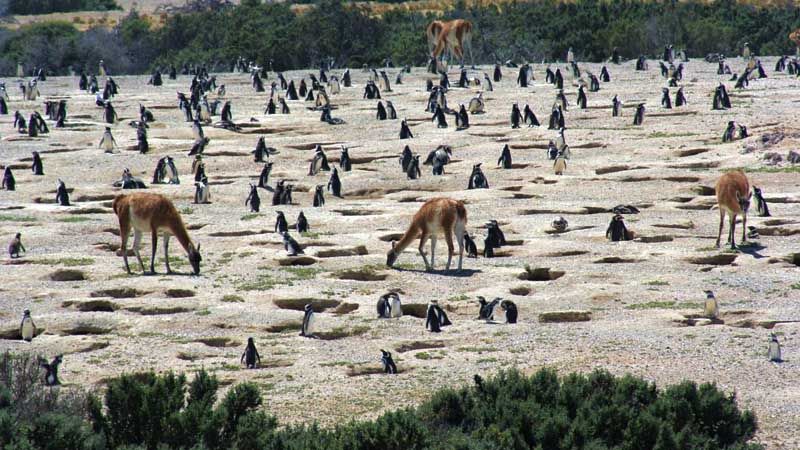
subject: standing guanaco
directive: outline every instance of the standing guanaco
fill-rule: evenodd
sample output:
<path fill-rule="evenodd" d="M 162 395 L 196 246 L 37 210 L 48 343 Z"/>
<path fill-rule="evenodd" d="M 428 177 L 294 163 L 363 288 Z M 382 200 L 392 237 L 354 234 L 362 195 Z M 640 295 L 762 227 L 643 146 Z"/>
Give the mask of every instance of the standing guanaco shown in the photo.
<path fill-rule="evenodd" d="M 720 242 L 726 211 L 729 216 L 729 241 L 731 245 L 731 249 L 736 249 L 735 240 L 735 225 L 737 215 L 741 214 L 743 219 L 742 230 L 742 242 L 746 242 L 747 220 L 747 213 L 750 205 L 751 193 L 749 182 L 746 176 L 742 171 L 737 170 L 726 173 L 720 177 L 715 186 L 720 215 L 719 231 L 716 246 L 720 248 Z"/>
<path fill-rule="evenodd" d="M 119 220 L 121 244 L 121 248 L 127 272 L 131 273 L 127 256 L 127 242 L 132 228 L 134 233 L 133 249 L 144 274 L 145 270 L 139 250 L 143 232 L 150 232 L 152 239 L 152 251 L 150 263 L 150 273 L 155 274 L 154 266 L 159 232 L 164 238 L 164 249 L 166 270 L 168 274 L 172 273 L 169 264 L 168 244 L 170 236 L 175 236 L 186 251 L 195 275 L 199 275 L 201 258 L 199 245 L 195 247 L 189 236 L 180 214 L 171 201 L 162 195 L 158 194 L 140 192 L 126 195 L 117 195 L 112 202 L 112 207 Z"/>
<path fill-rule="evenodd" d="M 448 248 L 448 257 L 446 270 L 450 270 L 453 251 L 453 234 L 455 233 L 459 248 L 458 272 L 462 269 L 463 250 L 465 229 L 467 221 L 467 213 L 463 202 L 448 198 L 437 197 L 426 201 L 414 216 L 409 227 L 398 243 L 392 242 L 392 247 L 387 254 L 387 266 L 392 267 L 400 254 L 418 235 L 420 239 L 419 252 L 423 259 L 427 271 L 433 271 L 436 240 L 438 234 L 443 234 Z M 429 238 L 431 242 L 431 258 L 429 263 L 423 250 L 424 245 Z"/>

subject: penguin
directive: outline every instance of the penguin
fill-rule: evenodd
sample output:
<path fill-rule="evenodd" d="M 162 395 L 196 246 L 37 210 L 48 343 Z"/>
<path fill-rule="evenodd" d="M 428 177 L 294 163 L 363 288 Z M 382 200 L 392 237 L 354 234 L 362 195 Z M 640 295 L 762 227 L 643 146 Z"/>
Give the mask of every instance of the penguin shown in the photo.
<path fill-rule="evenodd" d="M 495 299 L 488 303 L 483 296 L 478 296 L 479 308 L 479 320 L 484 320 L 488 323 L 494 321 L 494 308 L 499 304 L 499 299 Z"/>
<path fill-rule="evenodd" d="M 352 166 L 349 154 L 348 148 L 342 145 L 339 166 L 344 172 L 348 172 L 352 170 Z"/>
<path fill-rule="evenodd" d="M 555 175 L 563 175 L 567 167 L 567 159 L 563 150 L 559 150 L 555 159 L 553 167 Z M 569 147 L 564 147 L 567 148 Z"/>
<path fill-rule="evenodd" d="M 339 198 L 343 198 L 341 191 L 341 181 L 338 174 L 336 167 L 334 167 L 328 182 L 327 186 L 327 190 L 332 193 L 332 195 Z"/>
<path fill-rule="evenodd" d="M 500 158 L 498 160 L 497 165 L 500 166 L 504 169 L 512 169 L 512 158 L 509 145 L 505 144 L 502 150 Z"/>
<path fill-rule="evenodd" d="M 747 239 L 753 240 L 757 240 L 761 238 L 756 227 L 748 225 L 747 228 Z"/>
<path fill-rule="evenodd" d="M 561 69 L 556 69 L 556 71 L 554 77 L 554 84 L 556 89 L 563 89 L 563 76 L 560 70 Z"/>
<path fill-rule="evenodd" d="M 478 163 L 473 165 L 472 173 L 469 178 L 468 189 L 489 189 L 489 185 L 487 180 L 480 167 L 482 163 Z"/>
<path fill-rule="evenodd" d="M 381 359 L 384 369 L 384 373 L 389 374 L 397 374 L 397 368 L 390 352 L 380 349 L 382 354 Z"/>
<path fill-rule="evenodd" d="M 276 114 L 277 109 L 275 104 L 273 98 L 270 97 L 266 108 L 265 110 L 265 114 L 271 115 Z"/>
<path fill-rule="evenodd" d="M 153 113 L 141 104 L 139 105 L 140 113 L 140 121 L 146 123 L 154 122 L 155 120 Z"/>
<path fill-rule="evenodd" d="M 768 358 L 770 362 L 783 362 L 782 357 L 781 347 L 777 337 L 774 333 L 771 333 L 770 338 L 768 349 Z"/>
<path fill-rule="evenodd" d="M 28 136 L 31 137 L 38 137 L 38 128 L 35 122 L 35 117 L 32 113 L 29 118 L 28 127 Z"/>
<path fill-rule="evenodd" d="M 462 88 L 469 88 L 469 84 L 467 70 L 463 68 L 460 71 L 459 81 L 457 83 L 457 87 Z"/>
<path fill-rule="evenodd" d="M 628 214 L 638 214 L 640 213 L 639 209 L 632 205 L 617 205 L 610 210 L 615 214 L 623 215 Z"/>
<path fill-rule="evenodd" d="M 392 102 L 388 100 L 386 100 L 386 106 L 387 118 L 390 120 L 396 120 L 397 118 L 397 113 L 395 108 Z"/>
<path fill-rule="evenodd" d="M 378 318 L 398 318 L 402 316 L 402 308 L 400 298 L 398 294 L 394 292 L 390 292 L 383 295 L 379 298 L 377 306 Z"/>
<path fill-rule="evenodd" d="M 469 116 L 466 109 L 465 105 L 461 104 L 458 112 L 456 115 L 456 124 L 457 130 L 463 130 L 469 128 Z"/>
<path fill-rule="evenodd" d="M 437 300 L 431 300 L 431 301 L 427 309 L 426 320 L 425 328 L 432 332 L 436 333 L 441 332 L 441 326 L 451 325 L 451 323 L 447 317 L 446 314 L 438 304 Z"/>
<path fill-rule="evenodd" d="M 208 138 L 203 138 L 194 142 L 192 147 L 187 155 L 188 156 L 192 156 L 194 155 L 199 156 L 203 153 L 206 146 L 211 140 Z"/>
<path fill-rule="evenodd" d="M 532 110 L 528 104 L 526 104 L 524 110 L 524 121 L 529 127 L 540 126 L 540 124 L 537 118 Z"/>
<path fill-rule="evenodd" d="M 577 103 L 579 109 L 586 109 L 587 107 L 587 98 L 583 88 L 583 86 L 579 86 L 578 90 Z"/>
<path fill-rule="evenodd" d="M 513 103 L 512 106 L 511 116 L 510 120 L 512 129 L 520 128 L 520 122 L 522 119 L 522 114 L 521 114 L 517 103 Z"/>
<path fill-rule="evenodd" d="M 753 186 L 753 196 L 756 200 L 757 212 L 759 217 L 770 217 L 771 215 L 769 211 L 767 203 L 763 196 L 760 188 Z"/>
<path fill-rule="evenodd" d="M 250 191 L 248 196 L 245 202 L 245 206 L 250 206 L 250 211 L 254 213 L 258 213 L 260 209 L 260 199 L 256 185 L 250 184 Z"/>
<path fill-rule="evenodd" d="M 450 84 L 448 74 L 445 72 L 440 72 L 440 76 L 439 85 L 442 91 L 446 91 L 450 88 Z"/>
<path fill-rule="evenodd" d="M 311 162 L 308 175 L 316 175 L 320 171 L 330 171 L 330 167 L 326 156 L 321 146 L 318 143 L 315 150 L 315 154 Z"/>
<path fill-rule="evenodd" d="M 299 233 L 307 233 L 309 229 L 309 225 L 307 220 L 303 212 L 304 211 L 300 211 L 295 225 L 295 230 Z"/>
<path fill-rule="evenodd" d="M 463 237 L 464 239 L 464 245 L 466 253 L 468 258 L 477 258 L 478 253 L 477 251 L 477 247 L 473 239 L 469 235 L 465 230 Z"/>
<path fill-rule="evenodd" d="M 748 42 L 743 43 L 742 58 L 746 60 L 750 58 L 751 57 L 751 53 Z"/>
<path fill-rule="evenodd" d="M 485 90 L 489 92 L 493 92 L 493 86 L 492 82 L 487 73 L 483 72 L 484 78 L 484 82 Z"/>
<path fill-rule="evenodd" d="M 382 85 L 381 88 L 382 89 L 386 92 L 392 92 L 389 79 L 387 74 L 384 70 L 380 70 L 380 81 Z"/>
<path fill-rule="evenodd" d="M 255 149 L 251 152 L 254 156 L 254 162 L 264 162 L 264 158 L 269 158 L 269 156 L 278 153 L 276 149 L 271 147 L 267 147 L 265 141 L 265 137 L 261 136 L 258 140 Z"/>
<path fill-rule="evenodd" d="M 9 257 L 12 259 L 19 258 L 20 256 L 20 251 L 25 252 L 27 251 L 21 241 L 21 233 L 16 233 L 15 237 L 10 241 L 8 248 Z"/>
<path fill-rule="evenodd" d="M 470 101 L 468 107 L 470 114 L 483 114 L 485 110 L 485 103 L 483 99 L 482 92 L 479 92 L 477 97 L 473 97 Z"/>
<path fill-rule="evenodd" d="M 25 309 L 23 312 L 23 317 L 21 321 L 20 328 L 20 335 L 23 340 L 27 342 L 31 342 L 36 335 L 36 328 L 35 324 L 32 319 L 31 314 L 29 309 Z"/>
<path fill-rule="evenodd" d="M 383 104 L 380 100 L 377 104 L 377 112 L 376 116 L 377 120 L 386 120 L 387 118 L 387 114 Z"/>
<path fill-rule="evenodd" d="M 63 206 L 70 206 L 69 194 L 64 182 L 59 178 L 58 181 L 56 193 L 56 202 Z"/>
<path fill-rule="evenodd" d="M 643 120 L 645 111 L 645 105 L 644 103 L 640 103 L 637 107 L 634 118 L 633 125 L 642 125 Z"/>
<path fill-rule="evenodd" d="M 607 66 L 602 66 L 600 74 L 600 80 L 603 82 L 610 82 L 610 74 L 606 67 Z"/>
<path fill-rule="evenodd" d="M 281 233 L 282 237 L 282 241 L 286 252 L 288 256 L 296 256 L 299 254 L 305 254 L 302 248 L 297 241 L 292 238 L 287 230 Z"/>
<path fill-rule="evenodd" d="M 666 109 L 672 109 L 672 104 L 669 93 L 669 89 L 667 88 L 662 88 L 662 93 L 661 106 Z"/>
<path fill-rule="evenodd" d="M 563 111 L 567 111 L 568 102 L 567 102 L 565 94 L 564 94 L 562 89 L 557 90 L 555 105 L 556 103 Z"/>
<path fill-rule="evenodd" d="M 749 137 L 746 126 L 742 124 L 738 124 L 739 134 L 739 139 L 743 139 Z"/>
<path fill-rule="evenodd" d="M 58 355 L 53 359 L 51 363 L 46 363 L 48 362 L 40 357 L 39 362 L 40 367 L 44 368 L 45 370 L 44 382 L 46 386 L 56 386 L 61 384 L 58 375 L 58 367 L 63 361 L 62 355 Z"/>
<path fill-rule="evenodd" d="M 564 127 L 565 123 L 564 116 L 561 105 L 560 104 L 554 106 L 551 112 L 548 129 L 559 129 Z"/>
<path fill-rule="evenodd" d="M 321 185 L 317 185 L 315 189 L 315 192 L 313 198 L 313 207 L 320 207 L 324 206 L 325 202 L 324 196 L 323 193 L 323 186 Z"/>
<path fill-rule="evenodd" d="M 351 87 L 352 83 L 351 80 L 350 70 L 346 69 L 343 74 L 342 77 L 342 82 L 345 88 L 346 87 Z"/>
<path fill-rule="evenodd" d="M 403 119 L 401 122 L 400 139 L 407 139 L 412 138 L 414 137 L 407 123 L 406 119 Z"/>
<path fill-rule="evenodd" d="M 432 175 L 444 175 L 444 166 L 449 163 L 452 155 L 452 148 L 447 145 L 440 145 L 435 150 L 430 152 L 422 165 L 433 165 Z"/>
<path fill-rule="evenodd" d="M 315 318 L 313 308 L 311 303 L 305 305 L 304 310 L 304 314 L 300 336 L 314 338 Z"/>
<path fill-rule="evenodd" d="M 704 317 L 712 319 L 718 319 L 719 315 L 719 304 L 713 292 L 709 290 L 705 290 L 706 298 L 704 305 Z"/>
<path fill-rule="evenodd" d="M 551 160 L 555 161 L 557 157 L 559 152 L 558 149 L 555 144 L 554 141 L 550 140 L 548 144 L 547 153 L 548 159 Z"/>
<path fill-rule="evenodd" d="M 406 173 L 408 179 L 418 179 L 421 175 L 421 171 L 419 166 L 420 164 L 419 160 L 420 156 L 418 155 L 414 155 L 411 160 L 407 168 Z"/>
<path fill-rule="evenodd" d="M 735 122 L 733 121 L 729 121 L 725 130 L 722 137 L 722 141 L 725 142 L 729 142 L 733 141 L 735 136 L 734 135 L 736 129 Z"/>
<path fill-rule="evenodd" d="M 144 182 L 139 178 L 133 177 L 130 171 L 127 167 L 123 172 L 121 180 L 114 183 L 113 185 L 116 187 L 122 187 L 122 189 L 143 189 L 147 188 Z"/>
<path fill-rule="evenodd" d="M 566 145 L 565 134 L 565 128 L 561 127 L 562 128 L 559 128 L 557 136 L 555 141 L 555 145 L 559 152 L 563 151 L 567 144 Z M 564 156 L 568 158 L 568 155 Z"/>
<path fill-rule="evenodd" d="M 500 308 L 505 312 L 506 323 L 513 324 L 517 323 L 518 313 L 517 307 L 515 303 L 511 301 L 507 300 L 500 301 Z"/>
<path fill-rule="evenodd" d="M 617 95 L 616 94 L 612 100 L 612 117 L 618 117 L 620 114 L 622 104 L 623 103 L 619 100 Z"/>
<path fill-rule="evenodd" d="M 628 231 L 624 223 L 622 215 L 615 214 L 610 222 L 606 232 L 606 237 L 613 242 L 624 241 L 630 240 L 633 238 L 632 233 Z"/>
<path fill-rule="evenodd" d="M 203 178 L 202 180 L 195 182 L 196 190 L 195 189 L 194 204 L 206 204 L 210 203 L 210 195 L 209 188 L 207 182 L 207 178 Z"/>
<path fill-rule="evenodd" d="M 645 56 L 642 55 L 638 57 L 636 64 L 635 70 L 638 71 L 646 71 L 647 69 L 647 64 Z"/>
<path fill-rule="evenodd" d="M 527 64 L 522 66 L 521 66 L 519 70 L 517 79 L 517 83 L 519 87 L 524 88 L 528 87 L 528 77 Z"/>
<path fill-rule="evenodd" d="M 281 204 L 281 199 L 284 194 L 285 188 L 285 180 L 279 180 L 276 184 L 275 189 L 274 187 L 272 201 L 271 203 L 273 207 Z"/>
<path fill-rule="evenodd" d="M 1 187 L 9 191 L 15 191 L 16 182 L 12 171 L 10 167 L 6 166 L 4 170 L 3 178 Z"/>
<path fill-rule="evenodd" d="M 413 155 L 409 146 L 407 144 L 403 150 L 399 158 L 399 160 L 403 173 L 406 173 L 409 165 L 413 159 Z"/>
<path fill-rule="evenodd" d="M 593 74 L 589 73 L 589 91 L 592 92 L 598 92 L 600 89 L 600 83 L 597 77 Z"/>
<path fill-rule="evenodd" d="M 232 115 L 231 102 L 227 100 L 224 104 L 220 114 L 221 120 L 223 122 L 232 122 Z"/>
<path fill-rule="evenodd" d="M 443 109 L 440 105 L 436 105 L 433 117 L 432 116 L 432 121 L 437 123 L 437 128 L 447 128 L 448 126 Z"/>
<path fill-rule="evenodd" d="M 149 150 L 149 144 L 147 140 L 147 133 L 146 126 L 144 122 L 139 122 L 139 126 L 137 128 L 137 150 L 142 154 L 146 154 Z"/>
<path fill-rule="evenodd" d="M 548 66 L 546 69 L 545 75 L 545 79 L 546 83 L 553 84 L 555 84 L 555 75 L 551 68 Z"/>
<path fill-rule="evenodd" d="M 297 100 L 299 99 L 297 91 L 295 87 L 294 82 L 295 81 L 291 80 L 288 85 L 286 89 L 286 93 L 285 97 L 289 100 Z M 282 78 L 282 75 L 279 76 Z"/>
<path fill-rule="evenodd" d="M 502 74 L 501 65 L 497 62 L 494 67 L 493 76 L 493 81 L 496 82 L 501 82 L 502 78 Z"/>
<path fill-rule="evenodd" d="M 617 47 L 614 47 L 612 51 L 612 55 L 611 60 L 613 64 L 620 64 L 620 55 Z"/>
<path fill-rule="evenodd" d="M 111 102 L 105 102 L 104 107 L 104 119 L 106 123 L 113 124 L 117 121 L 118 117 L 116 112 Z"/>
<path fill-rule="evenodd" d="M 307 88 L 307 86 L 304 79 L 301 79 L 298 90 L 298 93 L 299 97 L 305 97 L 305 101 L 309 101 L 309 97 L 308 99 L 307 95 L 309 92 Z M 311 99 L 313 100 L 313 96 Z"/>
<path fill-rule="evenodd" d="M 557 216 L 551 223 L 551 228 L 557 232 L 565 232 L 568 227 L 568 221 L 564 218 L 561 216 Z"/>
<path fill-rule="evenodd" d="M 677 92 L 675 98 L 675 106 L 678 107 L 685 106 L 687 103 L 685 96 L 684 97 L 683 87 L 680 87 Z"/>
<path fill-rule="evenodd" d="M 251 337 L 249 337 L 246 347 L 240 359 L 240 363 L 245 363 L 248 369 L 256 369 L 258 364 L 261 362 L 259 354 L 254 343 L 254 339 Z"/>

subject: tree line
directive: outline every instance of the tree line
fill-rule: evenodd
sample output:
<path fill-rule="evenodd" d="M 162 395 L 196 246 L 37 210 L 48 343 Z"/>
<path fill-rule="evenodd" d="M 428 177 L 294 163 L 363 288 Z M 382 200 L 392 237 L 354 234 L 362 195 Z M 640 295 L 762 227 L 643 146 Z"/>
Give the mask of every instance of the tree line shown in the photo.
<path fill-rule="evenodd" d="M 228 70 L 238 56 L 278 70 L 313 68 L 330 58 L 340 67 L 378 66 L 389 55 L 396 64 L 423 65 L 429 58 L 424 29 L 435 16 L 397 8 L 375 17 L 367 7 L 335 0 L 322 0 L 305 13 L 294 13 L 287 2 L 263 4 L 258 0 L 244 0 L 242 4 L 170 16 L 162 26 L 153 27 L 148 18 L 133 11 L 112 29 L 97 27 L 81 32 L 68 22 L 38 23 L 15 30 L 0 30 L 0 74 L 13 75 L 18 60 L 29 66 L 46 66 L 51 73 L 64 74 L 86 68 L 95 72 L 99 59 L 104 59 L 113 73 L 146 73 L 160 66 L 204 63 L 218 70 Z M 800 7 L 789 1 L 783 6 L 756 7 L 731 0 L 697 2 L 613 0 L 539 0 L 468 6 L 456 1 L 444 16 L 469 19 L 474 23 L 473 49 L 477 64 L 509 60 L 533 62 L 563 60 L 570 46 L 581 61 L 603 61 L 616 46 L 624 59 L 659 55 L 667 43 L 684 50 L 691 57 L 702 57 L 709 53 L 738 54 L 746 41 L 757 55 L 794 54 L 794 46 L 787 34 L 800 26 Z"/>
<path fill-rule="evenodd" d="M 553 369 L 542 369 L 527 377 L 513 368 L 486 379 L 477 376 L 469 386 L 440 389 L 418 407 L 387 412 L 372 420 L 350 421 L 323 428 L 311 423 L 282 427 L 265 409 L 259 386 L 249 381 L 231 387 L 224 396 L 219 396 L 220 381 L 212 374 L 201 369 L 190 382 L 184 374 L 150 372 L 124 375 L 108 381 L 102 397 L 75 389 L 44 387 L 36 361 L 31 356 L 0 354 L 0 448 L 23 449 L 94 450 L 112 449 L 141 450 L 191 449 L 196 450 L 236 449 L 241 450 L 365 450 L 372 449 L 399 450 L 580 449 L 717 450 L 761 450 L 761 445 L 749 443 L 757 428 L 754 414 L 738 409 L 735 396 L 723 393 L 711 384 L 698 385 L 688 381 L 659 390 L 653 383 L 630 376 L 616 377 L 604 371 L 559 377 Z"/>

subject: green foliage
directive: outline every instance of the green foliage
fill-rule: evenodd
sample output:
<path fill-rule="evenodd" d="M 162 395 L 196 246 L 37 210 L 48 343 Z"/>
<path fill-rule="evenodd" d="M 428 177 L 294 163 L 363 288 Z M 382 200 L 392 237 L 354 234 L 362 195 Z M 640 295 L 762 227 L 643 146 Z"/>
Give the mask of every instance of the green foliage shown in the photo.
<path fill-rule="evenodd" d="M 30 358 L 18 360 L 7 354 L 0 361 L 0 444 L 1 448 L 30 449 L 183 449 L 298 450 L 311 448 L 325 450 L 367 450 L 462 449 L 466 450 L 511 449 L 708 449 L 761 450 L 760 445 L 748 443 L 757 429 L 754 414 L 738 409 L 735 396 L 725 394 L 711 384 L 698 385 L 688 380 L 659 392 L 653 383 L 631 376 L 615 377 L 604 371 L 559 377 L 553 369 L 543 369 L 528 377 L 515 370 L 502 371 L 487 381 L 476 377 L 475 385 L 440 390 L 420 406 L 385 413 L 373 421 L 353 421 L 322 430 L 315 424 L 279 428 L 276 419 L 261 409 L 264 403 L 258 386 L 249 382 L 233 386 L 217 405 L 218 382 L 215 376 L 201 369 L 188 384 L 185 375 L 144 373 L 124 375 L 109 382 L 103 403 L 96 397 L 57 398 L 60 391 L 51 391 L 41 385 L 38 368 Z M 44 403 L 31 400 L 40 395 Z"/>
<path fill-rule="evenodd" d="M 85 11 L 105 11 L 121 9 L 114 0 L 9 0 L 8 5 L 8 13 L 13 14 L 25 15 L 34 14 L 46 14 L 60 12 Z"/>

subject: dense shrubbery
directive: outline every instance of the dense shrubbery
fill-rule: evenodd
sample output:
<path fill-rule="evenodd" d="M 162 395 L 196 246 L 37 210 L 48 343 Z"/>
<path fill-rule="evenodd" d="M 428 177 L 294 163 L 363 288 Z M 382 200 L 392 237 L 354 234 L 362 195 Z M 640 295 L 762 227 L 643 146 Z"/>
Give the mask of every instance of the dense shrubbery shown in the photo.
<path fill-rule="evenodd" d="M 26 15 L 29 14 L 45 14 L 59 12 L 86 11 L 106 11 L 120 8 L 114 0 L 7 0 L 8 5 L 7 13 L 12 14 Z"/>
<path fill-rule="evenodd" d="M 25 27 L 0 42 L 0 73 L 8 74 L 14 66 L 11 61 L 22 59 L 32 66 L 46 59 L 43 55 L 55 55 L 48 65 L 52 72 L 65 73 L 68 65 L 94 67 L 103 54 L 113 73 L 143 73 L 159 64 L 208 63 L 220 69 L 228 68 L 239 55 L 263 65 L 272 59 L 277 70 L 316 67 L 323 58 L 333 57 L 339 66 L 377 65 L 389 54 L 397 64 L 425 64 L 428 51 L 423 29 L 433 16 L 399 10 L 372 17 L 368 9 L 334 0 L 323 0 L 306 13 L 295 15 L 286 3 L 261 4 L 258 0 L 246 0 L 239 6 L 171 16 L 163 27 L 151 30 L 148 20 L 133 13 L 114 30 L 93 29 L 81 34 L 67 25 L 60 28 L 61 35 L 47 35 L 48 24 Z M 473 44 L 476 61 L 486 63 L 513 58 L 532 61 L 562 59 L 570 46 L 582 60 L 598 61 L 608 57 L 613 47 L 617 46 L 624 57 L 634 58 L 641 54 L 659 55 L 666 43 L 672 43 L 692 56 L 701 57 L 710 52 L 737 54 L 746 40 L 756 54 L 785 54 L 794 52 L 794 44 L 788 40 L 788 33 L 800 25 L 800 7 L 790 4 L 783 7 L 758 8 L 728 0 L 706 2 L 659 2 L 580 0 L 569 2 L 539 0 L 487 6 L 465 7 L 457 1 L 447 17 L 470 19 L 475 25 Z M 59 56 L 62 49 L 70 50 L 70 57 Z M 48 44 L 56 48 L 48 54 Z"/>
<path fill-rule="evenodd" d="M 0 448 L 89 449 L 119 448 L 132 449 L 200 449 L 333 450 L 494 449 L 652 449 L 656 450 L 691 449 L 756 450 L 759 446 L 746 443 L 757 429 L 754 415 L 748 411 L 739 412 L 734 397 L 723 394 L 712 385 L 684 382 L 659 392 L 653 384 L 628 376 L 618 378 L 600 370 L 588 375 L 573 374 L 559 379 L 553 370 L 543 369 L 528 378 L 514 370 L 501 372 L 490 380 L 477 380 L 473 386 L 439 391 L 418 408 L 389 412 L 373 421 L 348 423 L 324 430 L 314 425 L 278 428 L 276 420 L 260 409 L 263 402 L 257 386 L 248 382 L 232 387 L 218 403 L 216 377 L 200 370 L 189 384 L 183 375 L 128 374 L 109 382 L 103 402 L 92 396 L 62 393 L 42 386 L 32 360 L 6 355 L 0 359 Z"/>

